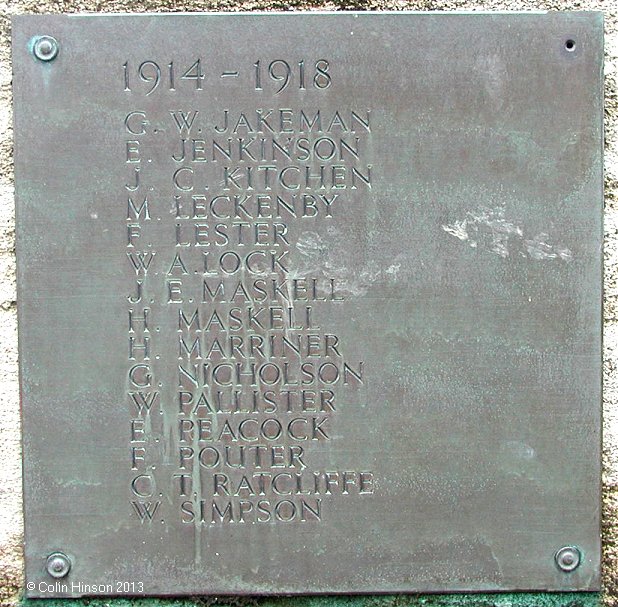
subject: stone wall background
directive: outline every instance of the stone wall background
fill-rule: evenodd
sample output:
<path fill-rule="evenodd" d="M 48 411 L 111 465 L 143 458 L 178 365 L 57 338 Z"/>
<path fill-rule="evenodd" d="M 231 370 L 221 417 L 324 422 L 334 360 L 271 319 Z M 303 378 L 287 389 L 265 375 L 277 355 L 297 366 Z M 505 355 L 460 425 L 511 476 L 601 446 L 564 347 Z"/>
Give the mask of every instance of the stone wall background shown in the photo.
<path fill-rule="evenodd" d="M 136 0 L 132 2 L 119 0 L 0 0 L 0 607 L 13 606 L 18 602 L 22 581 L 22 535 L 19 388 L 18 384 L 12 138 L 11 58 L 10 54 L 11 16 L 24 13 L 89 12 L 167 12 L 277 10 L 438 10 L 457 11 L 506 10 L 599 10 L 605 13 L 605 205 L 604 397 L 603 500 L 604 578 L 603 603 L 609 607 L 618 607 L 618 72 L 618 0 L 314 0 Z M 527 607 L 555 604 L 549 597 L 543 595 L 528 600 Z M 512 595 L 504 595 L 500 605 L 515 607 L 519 600 Z M 285 604 L 308 604 L 308 600 L 294 599 Z M 310 604 L 327 604 L 329 599 L 313 599 Z M 388 599 L 390 605 L 400 604 L 397 599 Z M 487 604 L 480 597 L 473 605 Z M 198 604 L 205 604 L 200 600 L 181 604 Z M 455 599 L 454 604 L 464 603 Z"/>

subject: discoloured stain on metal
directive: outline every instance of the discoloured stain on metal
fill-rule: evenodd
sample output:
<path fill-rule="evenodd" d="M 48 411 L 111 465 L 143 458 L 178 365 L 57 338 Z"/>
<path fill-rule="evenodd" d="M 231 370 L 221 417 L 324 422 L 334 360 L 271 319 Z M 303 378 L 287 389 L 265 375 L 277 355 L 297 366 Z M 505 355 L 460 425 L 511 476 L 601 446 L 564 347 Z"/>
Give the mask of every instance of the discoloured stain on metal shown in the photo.
<path fill-rule="evenodd" d="M 553 260 L 571 261 L 573 254 L 568 248 L 562 245 L 553 243 L 549 235 L 541 231 L 532 237 L 524 232 L 522 228 L 505 218 L 505 209 L 501 207 L 496 207 L 492 209 L 484 208 L 468 212 L 465 218 L 441 226 L 444 231 L 472 247 L 491 252 L 501 257 L 505 258 L 512 254 L 540 261 Z"/>

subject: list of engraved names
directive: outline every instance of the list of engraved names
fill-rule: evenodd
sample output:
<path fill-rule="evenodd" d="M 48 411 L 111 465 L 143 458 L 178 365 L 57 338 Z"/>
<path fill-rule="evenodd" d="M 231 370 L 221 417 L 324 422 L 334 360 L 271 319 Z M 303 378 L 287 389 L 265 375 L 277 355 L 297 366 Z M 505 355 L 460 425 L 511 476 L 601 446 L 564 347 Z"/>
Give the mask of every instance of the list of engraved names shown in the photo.
<path fill-rule="evenodd" d="M 260 57 L 248 65 L 232 65 L 221 73 L 209 72 L 201 58 L 180 67 L 174 61 L 126 63 L 118 68 L 120 89 L 126 94 L 127 108 L 117 119 L 124 135 L 118 157 L 126 168 L 124 183 L 118 183 L 118 228 L 126 233 L 126 268 L 133 284 L 124 294 L 127 330 L 125 410 L 129 416 L 127 512 L 140 525 L 174 522 L 194 526 L 297 523 L 316 524 L 328 517 L 331 500 L 364 499 L 377 489 L 373 472 L 350 463 L 330 468 L 313 461 L 335 441 L 345 439 L 345 424 L 334 424 L 337 417 L 366 398 L 365 352 L 348 352 L 344 339 L 328 326 L 329 312 L 346 306 L 350 293 L 322 268 L 303 271 L 296 259 L 309 234 L 317 234 L 349 215 L 370 191 L 374 177 L 370 151 L 373 111 L 363 107 L 333 107 L 332 92 L 337 88 L 336 67 L 326 58 L 285 59 Z M 255 106 L 239 108 L 232 101 L 235 86 L 255 93 Z M 199 92 L 219 86 L 219 104 L 201 103 Z M 315 103 L 328 95 L 329 104 Z M 154 111 L 151 101 L 158 96 L 158 105 Z"/>

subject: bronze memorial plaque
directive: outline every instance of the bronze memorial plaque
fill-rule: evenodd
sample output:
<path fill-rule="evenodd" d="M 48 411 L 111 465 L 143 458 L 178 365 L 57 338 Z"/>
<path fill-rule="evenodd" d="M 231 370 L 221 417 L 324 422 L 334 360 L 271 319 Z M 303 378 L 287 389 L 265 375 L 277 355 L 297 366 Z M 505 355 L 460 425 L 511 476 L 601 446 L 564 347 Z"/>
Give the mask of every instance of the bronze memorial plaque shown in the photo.
<path fill-rule="evenodd" d="M 19 16 L 13 22 L 19 331 L 23 421 L 27 595 L 33 597 L 132 594 L 286 594 L 599 589 L 600 511 L 603 41 L 601 13 L 537 13 L 519 14 L 426 14 L 422 13 L 95 15 Z"/>

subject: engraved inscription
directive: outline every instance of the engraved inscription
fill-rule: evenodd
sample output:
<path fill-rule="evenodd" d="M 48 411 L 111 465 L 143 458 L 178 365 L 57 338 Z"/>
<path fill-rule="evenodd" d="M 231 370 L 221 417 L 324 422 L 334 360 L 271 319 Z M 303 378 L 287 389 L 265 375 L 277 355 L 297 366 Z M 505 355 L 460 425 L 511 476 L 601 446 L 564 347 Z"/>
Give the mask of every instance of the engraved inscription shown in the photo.
<path fill-rule="evenodd" d="M 140 99 L 166 88 L 219 86 L 220 78 L 251 79 L 254 90 L 273 99 L 286 90 L 324 90 L 336 85 L 330 60 L 256 60 L 250 70 L 237 68 L 218 75 L 206 72 L 199 58 L 187 68 L 146 60 L 135 66 L 128 61 L 122 65 L 124 90 L 135 104 L 118 120 L 124 132 L 126 256 L 135 285 L 126 294 L 128 319 L 127 404 L 130 413 L 130 515 L 144 525 L 174 517 L 183 524 L 201 526 L 252 523 L 317 523 L 327 517 L 331 501 L 372 495 L 379 483 L 371 469 L 356 469 L 352 460 L 344 470 L 316 464 L 316 448 L 345 440 L 345 427 L 336 421 L 344 409 L 364 406 L 366 365 L 363 352 L 349 352 L 344 339 L 328 326 L 329 308 L 345 305 L 346 293 L 338 276 L 303 264 L 307 238 L 338 223 L 373 185 L 374 171 L 370 149 L 373 115 L 369 108 L 263 107 L 264 96 L 240 112 L 227 107 L 172 108 L 154 117 L 140 107 Z M 167 175 L 163 189 L 150 186 L 149 175 Z M 170 453 L 172 464 L 160 470 L 162 452 Z M 161 334 L 174 334 L 175 343 L 163 344 Z"/>
<path fill-rule="evenodd" d="M 268 61 L 258 58 L 249 69 L 245 65 L 243 70 L 226 70 L 218 74 L 219 78 L 241 78 L 245 83 L 250 80 L 254 91 L 271 90 L 276 96 L 290 86 L 300 91 L 310 88 L 321 90 L 329 88 L 332 83 L 329 60 L 319 59 L 312 61 L 301 59 L 294 63 L 279 58 Z M 195 90 L 202 90 L 209 84 L 217 86 L 217 74 L 204 68 L 205 62 L 198 57 L 189 67 L 180 67 L 172 60 L 163 67 L 161 63 L 150 60 L 146 60 L 134 66 L 127 60 L 122 66 L 124 92 L 139 92 L 147 96 L 151 95 L 161 86 L 173 92 L 186 86 L 193 86 Z"/>

